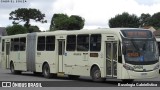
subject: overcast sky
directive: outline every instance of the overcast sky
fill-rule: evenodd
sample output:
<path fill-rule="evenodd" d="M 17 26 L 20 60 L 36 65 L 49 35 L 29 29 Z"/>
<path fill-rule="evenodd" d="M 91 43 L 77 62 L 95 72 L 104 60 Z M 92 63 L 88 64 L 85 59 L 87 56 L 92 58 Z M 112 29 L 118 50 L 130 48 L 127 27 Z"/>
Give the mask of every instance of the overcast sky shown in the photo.
<path fill-rule="evenodd" d="M 10 12 L 19 8 L 35 8 L 40 10 L 40 11 L 46 15 L 45 20 L 46 18 L 47 22 L 48 23 L 42 24 L 39 22 L 30 21 L 32 25 L 36 25 L 42 30 L 48 30 L 50 25 L 51 19 L 54 13 L 63 13 L 69 15 L 78 15 L 84 18 L 85 20 L 85 24 L 84 29 L 106 28 L 108 28 L 108 20 L 118 14 L 122 14 L 123 12 L 127 12 L 130 14 L 135 14 L 138 16 L 139 16 L 143 13 L 148 13 L 152 15 L 155 13 L 160 12 L 160 0 L 25 0 L 28 2 L 24 3 L 7 3 L 1 2 L 1 1 L 5 1 L 4 0 L 0 0 L 0 21 L 0 27 L 5 27 L 9 25 L 12 25 L 12 20 L 9 20 L 9 14 Z M 17 0 L 13 0 L 11 1 L 15 1 Z M 20 23 L 23 24 L 25 23 Z"/>

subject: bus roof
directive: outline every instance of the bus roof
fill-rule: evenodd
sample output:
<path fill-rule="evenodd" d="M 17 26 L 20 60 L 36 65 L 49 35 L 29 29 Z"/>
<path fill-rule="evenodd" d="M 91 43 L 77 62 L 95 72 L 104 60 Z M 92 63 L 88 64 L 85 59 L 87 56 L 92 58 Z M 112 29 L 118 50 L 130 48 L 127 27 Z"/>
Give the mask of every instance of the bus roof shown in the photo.
<path fill-rule="evenodd" d="M 113 34 L 119 34 L 120 30 L 147 30 L 149 29 L 135 28 L 104 28 L 102 29 L 90 29 L 92 30 L 87 29 L 75 30 L 59 30 L 47 32 L 33 32 L 36 33 L 38 35 L 65 35 L 65 34 L 69 35 L 70 33 L 70 35 L 77 34 L 104 34 L 102 33 L 106 34 L 110 34 L 108 33 Z M 28 34 L 20 34 L 7 36 L 3 36 L 7 38 L 8 37 L 23 37 L 28 36 L 26 35 L 31 33 L 26 33 Z"/>

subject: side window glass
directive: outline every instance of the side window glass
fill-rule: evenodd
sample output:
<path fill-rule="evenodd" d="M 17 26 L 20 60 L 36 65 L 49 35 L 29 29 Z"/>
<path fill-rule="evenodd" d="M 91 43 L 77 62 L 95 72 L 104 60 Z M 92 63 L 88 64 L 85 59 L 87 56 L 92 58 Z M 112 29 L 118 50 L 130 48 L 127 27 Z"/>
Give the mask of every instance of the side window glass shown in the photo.
<path fill-rule="evenodd" d="M 66 50 L 69 51 L 75 51 L 76 47 L 76 35 L 68 35 L 67 38 L 67 46 Z"/>
<path fill-rule="evenodd" d="M 89 49 L 89 35 L 78 35 L 77 38 L 77 51 L 88 51 Z"/>

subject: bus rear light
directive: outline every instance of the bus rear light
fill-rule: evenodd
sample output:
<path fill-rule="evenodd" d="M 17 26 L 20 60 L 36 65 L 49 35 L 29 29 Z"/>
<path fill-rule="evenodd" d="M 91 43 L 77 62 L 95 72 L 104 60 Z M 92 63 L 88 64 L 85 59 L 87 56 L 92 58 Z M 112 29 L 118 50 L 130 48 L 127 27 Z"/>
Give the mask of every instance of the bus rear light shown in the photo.
<path fill-rule="evenodd" d="M 126 64 L 123 64 L 123 67 L 128 70 L 134 70 L 134 68 Z"/>

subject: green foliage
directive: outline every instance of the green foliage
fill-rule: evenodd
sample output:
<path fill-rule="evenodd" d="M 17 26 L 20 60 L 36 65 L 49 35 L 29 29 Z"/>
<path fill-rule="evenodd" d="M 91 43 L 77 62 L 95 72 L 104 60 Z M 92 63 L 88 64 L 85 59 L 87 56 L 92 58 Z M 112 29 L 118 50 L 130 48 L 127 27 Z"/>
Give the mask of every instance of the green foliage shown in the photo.
<path fill-rule="evenodd" d="M 74 15 L 70 16 L 69 20 L 68 24 L 69 22 L 68 30 L 75 30 L 73 29 L 77 30 L 82 29 L 84 25 L 84 19 L 83 19 L 79 16 Z"/>
<path fill-rule="evenodd" d="M 147 14 L 142 13 L 140 17 L 139 16 L 140 22 L 139 20 L 140 24 L 141 27 L 148 26 L 149 26 L 149 22 L 150 24 L 149 20 L 151 19 L 151 15 L 147 13 Z"/>
<path fill-rule="evenodd" d="M 68 15 L 64 14 L 54 14 L 52 18 L 50 27 L 50 31 L 57 30 L 78 30 L 82 29 L 84 25 L 84 21 L 85 21 L 82 17 L 75 15 L 73 15 L 69 17 Z"/>
<path fill-rule="evenodd" d="M 134 15 L 130 15 L 126 12 L 125 12 L 120 15 L 116 15 L 113 19 L 112 17 L 109 21 L 109 26 L 110 28 L 121 27 L 130 27 L 135 28 L 139 27 L 140 23 L 139 24 L 139 19 L 136 15 L 132 14 Z"/>
<path fill-rule="evenodd" d="M 40 31 L 38 26 L 30 26 L 29 28 L 29 32 L 42 32 Z"/>
<path fill-rule="evenodd" d="M 27 29 L 21 25 L 15 25 L 11 26 L 7 26 L 6 29 L 8 35 L 22 34 L 27 33 Z"/>
<path fill-rule="evenodd" d="M 152 26 L 157 29 L 160 28 L 160 12 L 153 14 L 150 20 L 149 21 L 150 26 Z"/>
<path fill-rule="evenodd" d="M 9 19 L 11 20 L 15 20 L 13 22 L 13 24 L 18 24 L 22 21 L 26 23 L 24 25 L 28 30 L 30 26 L 30 19 L 35 20 L 37 22 L 45 23 L 48 21 L 44 20 L 45 14 L 42 14 L 39 10 L 35 9 L 28 8 L 30 9 L 24 8 L 20 8 L 16 10 L 11 12 L 10 15 Z"/>

